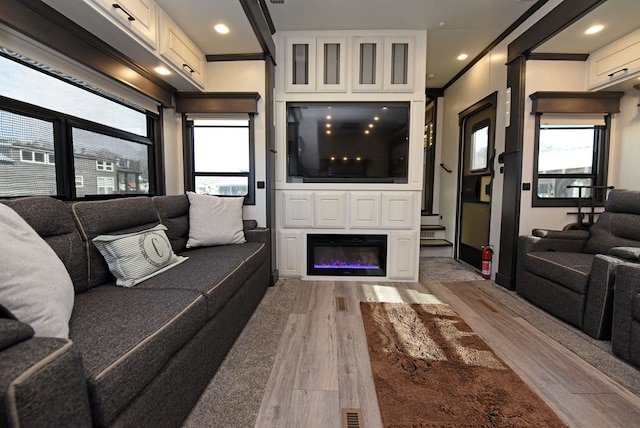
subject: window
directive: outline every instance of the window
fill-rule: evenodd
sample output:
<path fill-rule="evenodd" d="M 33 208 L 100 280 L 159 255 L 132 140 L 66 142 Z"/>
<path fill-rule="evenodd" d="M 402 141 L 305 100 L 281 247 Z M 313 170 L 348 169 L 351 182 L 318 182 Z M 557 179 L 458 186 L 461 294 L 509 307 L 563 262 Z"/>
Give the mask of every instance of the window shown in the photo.
<path fill-rule="evenodd" d="M 584 198 L 594 198 L 595 205 L 603 204 L 604 194 L 603 188 L 606 184 L 606 149 L 607 127 L 603 116 L 594 118 L 587 115 L 581 118 L 558 115 L 538 115 L 536 121 L 535 167 L 534 174 L 534 206 L 575 206 L 579 197 Z"/>
<path fill-rule="evenodd" d="M 472 131 L 471 139 L 470 168 L 471 172 L 484 171 L 487 169 L 488 163 L 489 133 L 489 125 L 480 124 L 480 126 Z"/>
<path fill-rule="evenodd" d="M 113 162 L 101 161 L 96 161 L 96 170 L 99 171 L 113 171 Z"/>
<path fill-rule="evenodd" d="M 58 74 L 53 75 L 34 62 L 23 62 L 16 53 L 11 59 L 0 55 L 0 76 L 7 85 L 0 85 L 0 197 L 36 195 L 49 195 L 69 199 L 98 195 L 129 194 L 148 194 L 158 189 L 151 185 L 155 178 L 154 151 L 154 132 L 159 117 L 119 99 L 113 98 L 74 79 L 66 80 Z"/>
<path fill-rule="evenodd" d="M 20 158 L 22 162 L 28 162 L 55 165 L 55 159 L 53 153 L 46 153 L 41 151 L 37 151 L 21 149 L 20 152 Z"/>
<path fill-rule="evenodd" d="M 98 194 L 103 195 L 110 194 L 114 192 L 115 188 L 114 181 L 114 177 L 97 177 L 97 184 Z"/>
<path fill-rule="evenodd" d="M 188 122 L 191 136 L 191 145 L 192 167 L 191 182 L 192 190 L 198 193 L 222 196 L 245 196 L 245 204 L 255 204 L 254 194 L 253 123 L 253 115 L 244 115 L 235 117 L 224 117 L 204 119 L 196 119 Z"/>

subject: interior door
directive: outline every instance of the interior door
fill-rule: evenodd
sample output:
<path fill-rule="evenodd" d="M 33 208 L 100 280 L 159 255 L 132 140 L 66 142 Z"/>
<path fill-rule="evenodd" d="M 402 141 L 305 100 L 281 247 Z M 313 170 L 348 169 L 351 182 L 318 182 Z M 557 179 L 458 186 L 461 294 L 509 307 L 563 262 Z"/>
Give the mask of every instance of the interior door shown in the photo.
<path fill-rule="evenodd" d="M 490 213 L 494 158 L 495 154 L 494 145 L 495 140 L 496 96 L 495 94 L 466 110 L 460 116 L 461 138 L 461 146 L 460 185 L 458 210 L 459 214 L 458 222 L 457 251 L 458 259 L 481 270 L 481 258 L 482 246 L 489 245 L 490 229 Z"/>

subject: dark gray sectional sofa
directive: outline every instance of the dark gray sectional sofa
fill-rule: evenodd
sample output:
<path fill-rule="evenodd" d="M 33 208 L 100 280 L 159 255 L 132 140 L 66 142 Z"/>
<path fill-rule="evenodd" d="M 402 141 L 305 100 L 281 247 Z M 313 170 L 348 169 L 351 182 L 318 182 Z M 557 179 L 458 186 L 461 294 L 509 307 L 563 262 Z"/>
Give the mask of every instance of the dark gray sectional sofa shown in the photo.
<path fill-rule="evenodd" d="M 596 339 L 607 339 L 611 338 L 614 287 L 617 282 L 616 277 L 617 266 L 628 259 L 629 253 L 633 256 L 635 249 L 640 248 L 640 191 L 615 189 L 610 192 L 605 205 L 605 210 L 589 230 L 576 230 L 556 231 L 535 229 L 532 234 L 518 237 L 516 284 L 517 293 L 549 313 L 575 326 Z"/>
<path fill-rule="evenodd" d="M 189 227 L 189 202 L 186 195 L 179 195 L 65 203 L 45 196 L 1 201 L 16 211 L 46 240 L 63 262 L 72 279 L 76 293 L 70 324 L 70 340 L 30 336 L 34 333 L 29 326 L 11 318 L 10 313 L 0 314 L 0 426 L 40 427 L 47 426 L 74 426 L 176 427 L 181 424 L 218 368 L 260 301 L 269 285 L 269 230 L 255 227 L 254 221 L 244 221 L 247 243 L 186 249 Z M 190 257 L 184 262 L 131 288 L 118 287 L 103 258 L 90 240 L 98 235 L 126 233 L 148 229 L 160 223 L 165 224 L 174 252 Z"/>

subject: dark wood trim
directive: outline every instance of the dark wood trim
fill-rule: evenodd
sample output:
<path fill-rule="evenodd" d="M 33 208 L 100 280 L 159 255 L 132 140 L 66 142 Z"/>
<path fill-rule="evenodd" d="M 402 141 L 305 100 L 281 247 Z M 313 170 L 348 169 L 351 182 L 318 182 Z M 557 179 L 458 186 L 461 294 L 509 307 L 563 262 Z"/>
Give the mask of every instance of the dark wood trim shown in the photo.
<path fill-rule="evenodd" d="M 582 54 L 560 53 L 530 53 L 528 56 L 528 60 L 554 61 L 575 61 L 584 62 L 589 58 L 589 54 Z"/>
<path fill-rule="evenodd" d="M 552 92 L 539 91 L 532 94 L 528 97 L 532 100 L 532 113 L 616 113 L 620 112 L 619 105 L 620 99 L 624 94 L 624 92 Z"/>
<path fill-rule="evenodd" d="M 444 85 L 443 90 L 445 90 L 453 84 L 491 51 L 495 47 L 514 31 L 545 4 L 549 1 L 547 0 L 539 0 L 513 23 L 479 54 L 457 74 L 446 84 Z"/>
<path fill-rule="evenodd" d="M 260 98 L 260 94 L 256 92 L 236 93 L 188 92 L 181 92 L 176 94 L 176 111 L 180 113 L 247 113 L 258 114 L 258 107 L 257 103 Z"/>
<path fill-rule="evenodd" d="M 276 52 L 275 43 L 271 35 L 271 32 L 261 6 L 256 1 L 246 0 L 239 0 L 243 8 L 253 30 L 264 53 L 275 63 L 275 58 Z"/>
<path fill-rule="evenodd" d="M 444 97 L 444 89 L 442 88 L 426 88 L 425 94 L 427 98 L 433 98 Z"/>
<path fill-rule="evenodd" d="M 265 0 L 259 0 L 259 3 L 263 14 L 268 26 L 269 30 L 272 35 L 276 33 L 276 29 L 271 17 L 271 16 L 266 3 Z"/>
<path fill-rule="evenodd" d="M 154 146 L 152 155 L 154 160 L 154 178 L 155 176 L 154 185 L 155 185 L 154 194 L 158 195 L 162 195 L 166 194 L 165 160 L 164 153 L 164 138 L 163 125 L 164 121 L 163 114 L 164 110 L 160 108 L 159 117 L 154 120 L 153 123 L 154 128 L 153 130 Z"/>
<path fill-rule="evenodd" d="M 236 61 L 243 61 L 266 60 L 266 55 L 263 53 L 245 53 L 243 54 L 228 54 L 210 55 L 206 55 L 206 61 L 209 62 Z"/>
<path fill-rule="evenodd" d="M 496 283 L 510 289 L 515 289 L 517 242 L 519 231 L 522 175 L 524 122 L 526 58 L 532 50 L 607 0 L 565 0 L 557 6 L 508 45 L 507 78 L 507 87 L 511 89 L 511 101 L 510 126 L 506 128 L 505 143 L 505 151 L 502 155 L 504 176 L 499 262 L 496 277 Z"/>
<path fill-rule="evenodd" d="M 276 202 L 276 185 L 275 180 L 276 166 L 275 157 L 276 153 L 275 120 L 275 64 L 271 61 L 265 61 L 265 79 L 266 83 L 265 100 L 265 128 L 266 142 L 265 146 L 266 174 L 265 198 L 266 204 L 266 225 L 270 230 L 270 242 L 271 248 L 269 253 L 271 270 L 270 281 L 270 285 L 274 285 L 277 283 L 279 274 L 276 257 L 277 251 Z"/>
<path fill-rule="evenodd" d="M 467 108 L 459 113 L 459 126 L 463 126 L 462 125 L 467 117 L 472 115 L 479 111 L 489 107 L 497 108 L 497 92 L 494 92 L 480 101 Z"/>
<path fill-rule="evenodd" d="M 519 227 L 521 196 L 522 161 L 522 151 L 524 128 L 524 118 L 526 66 L 526 59 L 523 55 L 509 64 L 507 68 L 507 87 L 511 89 L 511 100 L 510 123 L 505 132 L 505 150 L 499 157 L 504 161 L 501 170 L 504 175 L 503 180 L 503 197 L 501 209 L 501 224 L 499 262 L 495 279 L 496 283 L 509 289 L 515 289 L 515 266 L 517 250 L 517 240 L 519 233 Z"/>
<path fill-rule="evenodd" d="M 2 12 L 0 16 L 0 21 L 36 41 L 84 65 L 116 80 L 150 97 L 165 106 L 172 106 L 172 94 L 177 90 L 168 84 L 145 70 L 101 40 L 41 1 L 31 0 L 2 0 Z"/>
<path fill-rule="evenodd" d="M 582 17 L 607 0 L 565 0 L 557 6 L 530 27 L 530 28 L 509 44 L 507 62 L 509 63 L 521 55 L 530 53 L 534 49 Z"/>

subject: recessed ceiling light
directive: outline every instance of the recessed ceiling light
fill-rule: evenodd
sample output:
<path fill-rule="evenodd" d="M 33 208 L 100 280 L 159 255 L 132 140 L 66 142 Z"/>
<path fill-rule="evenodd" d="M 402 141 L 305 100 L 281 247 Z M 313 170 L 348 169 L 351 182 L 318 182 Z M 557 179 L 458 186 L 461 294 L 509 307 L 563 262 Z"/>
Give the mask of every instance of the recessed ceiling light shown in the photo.
<path fill-rule="evenodd" d="M 464 53 L 462 54 L 461 54 L 456 58 L 459 60 L 464 60 L 468 58 L 468 55 Z"/>
<path fill-rule="evenodd" d="M 162 66 L 159 66 L 154 69 L 158 74 L 166 76 L 171 74 L 170 70 Z"/>
<path fill-rule="evenodd" d="M 229 28 L 224 24 L 218 24 L 214 26 L 214 28 L 217 32 L 221 34 L 225 34 L 229 33 Z"/>
<path fill-rule="evenodd" d="M 602 25 L 594 25 L 586 30 L 585 33 L 585 34 L 592 35 L 590 34 L 595 34 L 603 30 L 604 26 Z"/>

